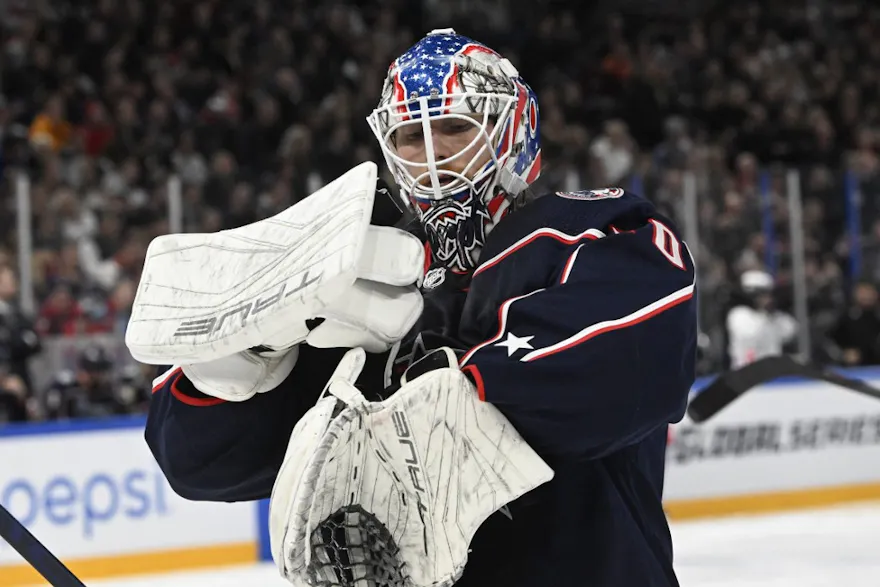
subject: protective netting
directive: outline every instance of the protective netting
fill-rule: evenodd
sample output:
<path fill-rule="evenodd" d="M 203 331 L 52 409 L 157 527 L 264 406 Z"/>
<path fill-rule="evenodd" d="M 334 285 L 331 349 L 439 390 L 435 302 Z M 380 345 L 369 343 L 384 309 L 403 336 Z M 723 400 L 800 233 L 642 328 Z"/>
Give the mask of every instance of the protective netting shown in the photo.
<path fill-rule="evenodd" d="M 341 508 L 324 520 L 312 533 L 310 539 L 312 554 L 308 570 L 311 584 L 317 587 L 407 587 L 408 582 L 398 555 L 399 550 L 390 532 L 375 516 L 355 504 Z"/>

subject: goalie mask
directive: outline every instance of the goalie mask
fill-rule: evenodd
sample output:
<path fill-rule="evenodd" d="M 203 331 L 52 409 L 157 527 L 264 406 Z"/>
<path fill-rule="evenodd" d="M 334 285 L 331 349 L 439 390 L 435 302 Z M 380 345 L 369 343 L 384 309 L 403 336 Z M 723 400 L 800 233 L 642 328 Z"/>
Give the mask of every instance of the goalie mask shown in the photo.
<path fill-rule="evenodd" d="M 541 163 L 539 138 L 537 97 L 510 62 L 488 47 L 447 29 L 432 32 L 392 63 L 385 81 L 380 104 L 367 119 L 379 142 L 390 170 L 401 189 L 404 203 L 418 215 L 425 230 L 435 259 L 450 269 L 465 272 L 474 268 L 488 232 L 507 211 L 512 197 L 520 193 L 539 176 Z"/>

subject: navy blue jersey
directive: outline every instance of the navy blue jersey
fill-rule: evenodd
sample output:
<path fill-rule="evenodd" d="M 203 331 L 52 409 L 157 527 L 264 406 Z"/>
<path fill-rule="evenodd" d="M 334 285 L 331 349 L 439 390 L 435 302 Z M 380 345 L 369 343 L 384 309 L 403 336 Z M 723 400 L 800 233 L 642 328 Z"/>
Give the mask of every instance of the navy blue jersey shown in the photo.
<path fill-rule="evenodd" d="M 543 587 L 547 586 L 620 587 L 675 586 L 671 538 L 661 503 L 667 426 L 682 419 L 694 373 L 697 326 L 693 261 L 676 228 L 645 199 L 616 189 L 542 196 L 506 217 L 489 235 L 478 268 L 469 276 L 430 267 L 424 284 L 425 309 L 420 323 L 395 354 L 370 355 L 358 385 L 375 400 L 388 393 L 385 367 L 391 362 L 402 368 L 423 350 L 445 344 L 459 350 L 463 371 L 472 378 L 481 398 L 496 405 L 555 472 L 554 479 L 509 505 L 509 512 L 493 514 L 478 530 L 460 586 Z M 189 499 L 237 501 L 268 497 L 295 422 L 314 402 L 345 349 L 323 350 L 303 347 L 296 367 L 280 388 L 240 403 L 226 403 L 197 392 L 179 370 L 171 369 L 157 381 L 146 432 L 148 443 L 175 490 Z"/>

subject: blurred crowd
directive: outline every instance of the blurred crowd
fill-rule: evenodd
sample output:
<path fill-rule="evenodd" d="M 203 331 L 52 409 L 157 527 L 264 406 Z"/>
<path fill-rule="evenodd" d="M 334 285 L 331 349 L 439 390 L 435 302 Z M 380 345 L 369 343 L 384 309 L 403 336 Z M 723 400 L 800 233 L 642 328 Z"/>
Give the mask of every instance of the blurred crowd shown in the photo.
<path fill-rule="evenodd" d="M 880 277 L 880 224 L 875 194 L 880 191 L 880 42 L 880 6 L 867 2 L 816 0 L 687 4 L 698 13 L 645 16 L 606 13 L 588 3 L 549 1 L 330 0 L 318 3 L 301 0 L 181 0 L 173 3 L 154 0 L 1 0 L 0 5 L 0 161 L 5 179 L 0 184 L 0 420 L 62 416 L 47 407 L 48 392 L 34 388 L 23 366 L 48 338 L 123 334 L 147 243 L 169 229 L 167 204 L 170 177 L 180 178 L 184 231 L 214 231 L 255 221 L 283 210 L 361 161 L 382 159 L 364 118 L 375 107 L 389 62 L 430 29 L 450 26 L 505 53 L 537 91 L 541 104 L 544 174 L 539 185 L 546 191 L 620 185 L 640 190 L 681 223 L 686 215 L 682 196 L 686 176 L 696 181 L 703 342 L 701 367 L 706 373 L 724 367 L 724 319 L 744 270 L 764 268 L 774 270 L 779 308 L 791 309 L 791 264 L 785 170 L 799 171 L 804 207 L 806 266 L 814 359 L 845 364 L 880 362 L 880 308 L 875 284 Z M 32 315 L 18 308 L 17 205 L 18 171 L 30 178 L 32 256 L 29 269 L 37 302 Z M 844 185 L 852 177 L 862 192 L 861 265 L 850 271 Z M 141 410 L 142 401 L 111 399 L 121 412 Z M 78 382 L 95 370 L 80 358 L 73 366 Z M 762 223 L 761 193 L 767 193 L 773 222 Z"/>

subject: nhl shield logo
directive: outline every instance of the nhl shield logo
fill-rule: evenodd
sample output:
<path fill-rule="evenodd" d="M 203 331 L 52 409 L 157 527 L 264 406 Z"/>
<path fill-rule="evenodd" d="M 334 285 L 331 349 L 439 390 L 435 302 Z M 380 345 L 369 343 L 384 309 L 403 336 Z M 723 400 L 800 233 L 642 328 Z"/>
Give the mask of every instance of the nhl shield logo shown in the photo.
<path fill-rule="evenodd" d="M 444 282 L 446 270 L 447 269 L 440 267 L 429 270 L 426 274 L 422 286 L 422 290 L 431 290 L 437 287 Z"/>
<path fill-rule="evenodd" d="M 589 201 L 619 198 L 624 194 L 624 190 L 618 187 L 613 187 L 596 190 L 587 190 L 572 192 L 555 192 L 558 196 L 569 199 Z"/>

